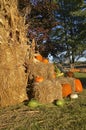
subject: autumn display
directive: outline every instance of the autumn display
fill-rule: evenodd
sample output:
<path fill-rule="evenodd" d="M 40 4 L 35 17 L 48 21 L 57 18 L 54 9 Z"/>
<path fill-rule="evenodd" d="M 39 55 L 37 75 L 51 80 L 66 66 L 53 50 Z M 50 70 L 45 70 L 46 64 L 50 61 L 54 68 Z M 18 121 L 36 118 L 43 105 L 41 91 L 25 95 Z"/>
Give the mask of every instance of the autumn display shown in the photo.
<path fill-rule="evenodd" d="M 69 96 L 71 94 L 78 92 L 82 92 L 83 88 L 81 83 L 79 79 L 75 79 L 73 75 L 73 71 L 78 71 L 80 70 L 71 70 L 71 71 L 67 73 L 67 77 L 65 77 L 64 72 L 63 72 L 56 66 L 52 63 L 50 63 L 48 59 L 40 54 L 39 50 L 36 50 L 36 42 L 34 38 L 30 41 L 28 40 L 26 36 L 27 30 L 26 22 L 17 8 L 18 3 L 19 4 L 17 0 L 11 0 L 7 1 L 7 0 L 2 1 L 0 0 L 0 17 L 0 46 L 0 106 L 2 107 L 17 104 L 24 101 L 25 100 L 30 100 L 33 98 L 39 101 L 44 104 L 48 103 L 52 103 L 55 100 L 61 100 L 65 97 Z M 30 6 L 28 6 L 29 12 L 30 14 Z"/>

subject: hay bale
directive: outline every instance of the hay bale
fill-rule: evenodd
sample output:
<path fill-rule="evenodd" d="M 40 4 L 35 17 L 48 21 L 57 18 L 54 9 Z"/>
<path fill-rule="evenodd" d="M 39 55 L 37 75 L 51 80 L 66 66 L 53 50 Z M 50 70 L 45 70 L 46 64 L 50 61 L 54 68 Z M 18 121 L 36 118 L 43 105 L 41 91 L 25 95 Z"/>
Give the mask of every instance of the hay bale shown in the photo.
<path fill-rule="evenodd" d="M 33 98 L 34 98 L 40 102 L 44 104 L 48 103 L 52 103 L 53 101 L 58 99 L 62 99 L 62 87 L 60 83 L 58 82 L 60 81 L 54 80 L 46 80 L 40 83 L 34 83 L 33 92 Z"/>
<path fill-rule="evenodd" d="M 0 106 L 7 106 L 16 104 L 22 102 L 27 99 L 26 90 L 26 84 L 27 86 L 26 77 L 24 71 L 25 70 L 21 67 L 16 69 L 17 68 L 10 70 L 12 69 L 7 68 L 9 69 L 1 68 L 0 66 Z"/>
<path fill-rule="evenodd" d="M 11 68 L 11 69 L 16 67 L 14 66 L 18 66 L 18 67 L 22 65 L 24 65 L 26 55 L 27 51 L 27 48 L 29 48 L 25 45 L 22 46 L 21 44 L 17 45 L 9 45 L 5 44 L 7 45 L 0 45 L 0 65 L 6 68 L 7 67 Z"/>
<path fill-rule="evenodd" d="M 47 79 L 52 80 L 54 72 L 54 68 L 53 64 L 49 63 L 47 64 L 40 62 L 38 62 L 36 63 L 33 62 L 28 64 L 28 68 L 29 78 L 32 78 L 32 76 L 36 77 L 37 76 L 41 76 L 45 79 Z"/>
<path fill-rule="evenodd" d="M 21 47 L 21 45 L 17 46 L 13 47 L 15 46 L 1 45 L 0 46 L 0 64 L 1 62 L 0 67 L 0 106 L 6 106 L 11 105 L 22 102 L 23 101 L 27 99 L 26 89 L 27 83 L 27 76 L 25 72 L 25 67 L 23 66 L 24 64 L 25 52 L 24 48 Z"/>

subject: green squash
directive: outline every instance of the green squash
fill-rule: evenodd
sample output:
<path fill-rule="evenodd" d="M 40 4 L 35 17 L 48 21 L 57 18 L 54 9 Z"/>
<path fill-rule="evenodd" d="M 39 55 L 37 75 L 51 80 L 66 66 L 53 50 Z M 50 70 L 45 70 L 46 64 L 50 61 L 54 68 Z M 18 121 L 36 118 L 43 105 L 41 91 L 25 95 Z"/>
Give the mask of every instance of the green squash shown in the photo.
<path fill-rule="evenodd" d="M 60 99 L 62 100 L 57 100 L 56 103 L 57 106 L 59 106 L 63 107 L 65 103 L 64 99 Z"/>
<path fill-rule="evenodd" d="M 33 99 L 29 101 L 28 105 L 29 107 L 33 107 L 34 108 L 39 106 L 40 104 L 37 100 Z"/>

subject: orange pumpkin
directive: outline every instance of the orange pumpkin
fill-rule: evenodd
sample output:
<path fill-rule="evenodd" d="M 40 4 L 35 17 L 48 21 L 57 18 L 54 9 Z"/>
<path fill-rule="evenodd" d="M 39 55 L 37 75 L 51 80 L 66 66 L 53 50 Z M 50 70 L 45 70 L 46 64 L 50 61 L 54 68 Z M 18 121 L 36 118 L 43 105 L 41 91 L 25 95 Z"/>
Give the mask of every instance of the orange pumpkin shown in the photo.
<path fill-rule="evenodd" d="M 82 92 L 83 90 L 82 84 L 80 80 L 79 79 L 75 79 L 75 91 L 78 92 Z"/>
<path fill-rule="evenodd" d="M 43 77 L 39 76 L 38 75 L 35 79 L 35 82 L 41 82 L 45 79 Z"/>
<path fill-rule="evenodd" d="M 42 61 L 43 57 L 39 54 L 40 55 L 36 55 L 35 58 L 40 61 Z"/>
<path fill-rule="evenodd" d="M 43 58 L 42 62 L 47 64 L 49 62 L 48 59 Z"/>
<path fill-rule="evenodd" d="M 62 96 L 65 97 L 66 97 L 72 93 L 72 89 L 70 84 L 66 83 L 67 84 L 62 84 Z"/>

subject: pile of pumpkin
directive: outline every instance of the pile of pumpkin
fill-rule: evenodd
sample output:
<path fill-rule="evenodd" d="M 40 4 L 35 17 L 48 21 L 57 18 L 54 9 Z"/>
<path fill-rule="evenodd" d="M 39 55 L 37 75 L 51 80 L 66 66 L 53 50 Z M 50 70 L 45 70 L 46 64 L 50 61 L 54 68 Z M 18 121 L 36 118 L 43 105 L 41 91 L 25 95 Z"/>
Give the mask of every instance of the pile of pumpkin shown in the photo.
<path fill-rule="evenodd" d="M 62 84 L 62 93 L 63 97 L 66 97 L 70 95 L 72 99 L 73 98 L 75 97 L 76 98 L 78 97 L 76 95 L 78 94 L 72 94 L 72 89 L 70 84 Z M 74 80 L 75 88 L 75 93 L 79 93 L 83 91 L 83 88 L 80 80 L 75 78 Z M 74 95 L 76 96 L 73 96 Z"/>
<path fill-rule="evenodd" d="M 73 72 L 80 72 L 80 69 L 75 68 L 71 68 L 70 71 Z"/>
<path fill-rule="evenodd" d="M 63 98 L 69 96 L 70 94 L 71 98 L 72 98 L 76 97 L 74 98 L 79 97 L 75 94 L 72 94 L 72 88 L 70 84 L 66 83 L 67 84 L 62 84 L 62 96 Z M 74 80 L 75 88 L 75 92 L 78 93 L 82 92 L 83 90 L 82 84 L 80 80 L 75 78 Z M 61 72 L 59 68 L 55 66 L 55 72 L 52 77 L 53 78 L 58 78 L 60 76 L 64 76 L 64 73 Z M 45 63 L 49 63 L 48 59 L 44 58 L 39 54 L 38 54 L 34 57 L 39 61 Z M 45 79 L 41 76 L 37 76 L 36 78 L 35 76 L 35 82 L 43 82 L 44 80 Z M 72 77 L 73 76 L 73 72 L 71 71 L 67 73 L 67 76 Z"/>
<path fill-rule="evenodd" d="M 49 63 L 48 59 L 43 57 L 39 54 L 35 54 L 35 57 L 36 61 L 46 63 L 44 64 L 48 64 Z M 55 69 L 55 72 L 52 76 L 52 78 L 56 78 L 60 76 L 63 76 L 65 74 L 63 73 L 58 69 L 60 68 L 58 68 L 54 65 Z"/>
<path fill-rule="evenodd" d="M 77 99 L 78 98 L 78 94 L 77 93 L 79 93 L 83 91 L 83 88 L 81 83 L 79 79 L 75 79 L 75 91 L 76 93 L 72 93 L 72 89 L 70 85 L 70 84 L 65 83 L 67 84 L 62 84 L 62 93 L 63 99 L 60 99 L 56 100 L 54 104 L 58 106 L 63 107 L 65 103 L 65 102 L 64 98 L 70 96 L 71 99 Z M 33 99 L 28 102 L 28 106 L 34 108 L 42 105 L 44 104 L 42 104 L 36 100 L 34 99 Z M 43 80 L 43 77 L 39 77 L 41 76 L 35 78 L 35 82 L 39 82 L 37 83 L 42 82 L 43 82 L 44 78 Z"/>
<path fill-rule="evenodd" d="M 75 93 L 72 93 L 72 90 L 71 85 L 66 83 L 67 84 L 62 84 L 62 93 L 63 99 L 58 99 L 53 103 L 57 106 L 63 107 L 65 103 L 65 98 L 69 96 L 70 96 L 70 99 L 77 99 L 78 97 L 78 93 L 82 92 L 83 90 L 82 84 L 81 83 L 79 79 L 75 79 Z M 38 101 L 34 99 L 31 99 L 28 103 L 27 105 L 30 107 L 34 108 L 40 106 L 44 104 L 42 104 Z M 38 76 L 35 78 L 35 82 L 39 83 L 44 81 L 44 78 L 40 76 Z"/>
<path fill-rule="evenodd" d="M 62 84 L 62 96 L 64 97 L 68 97 L 66 96 L 72 95 L 72 88 L 70 84 L 66 83 L 64 84 Z M 83 88 L 80 80 L 75 78 L 74 80 L 75 86 L 75 92 L 78 93 L 82 92 L 83 90 Z M 35 79 L 35 82 L 43 82 L 44 80 L 45 79 L 41 76 L 37 76 Z"/>

